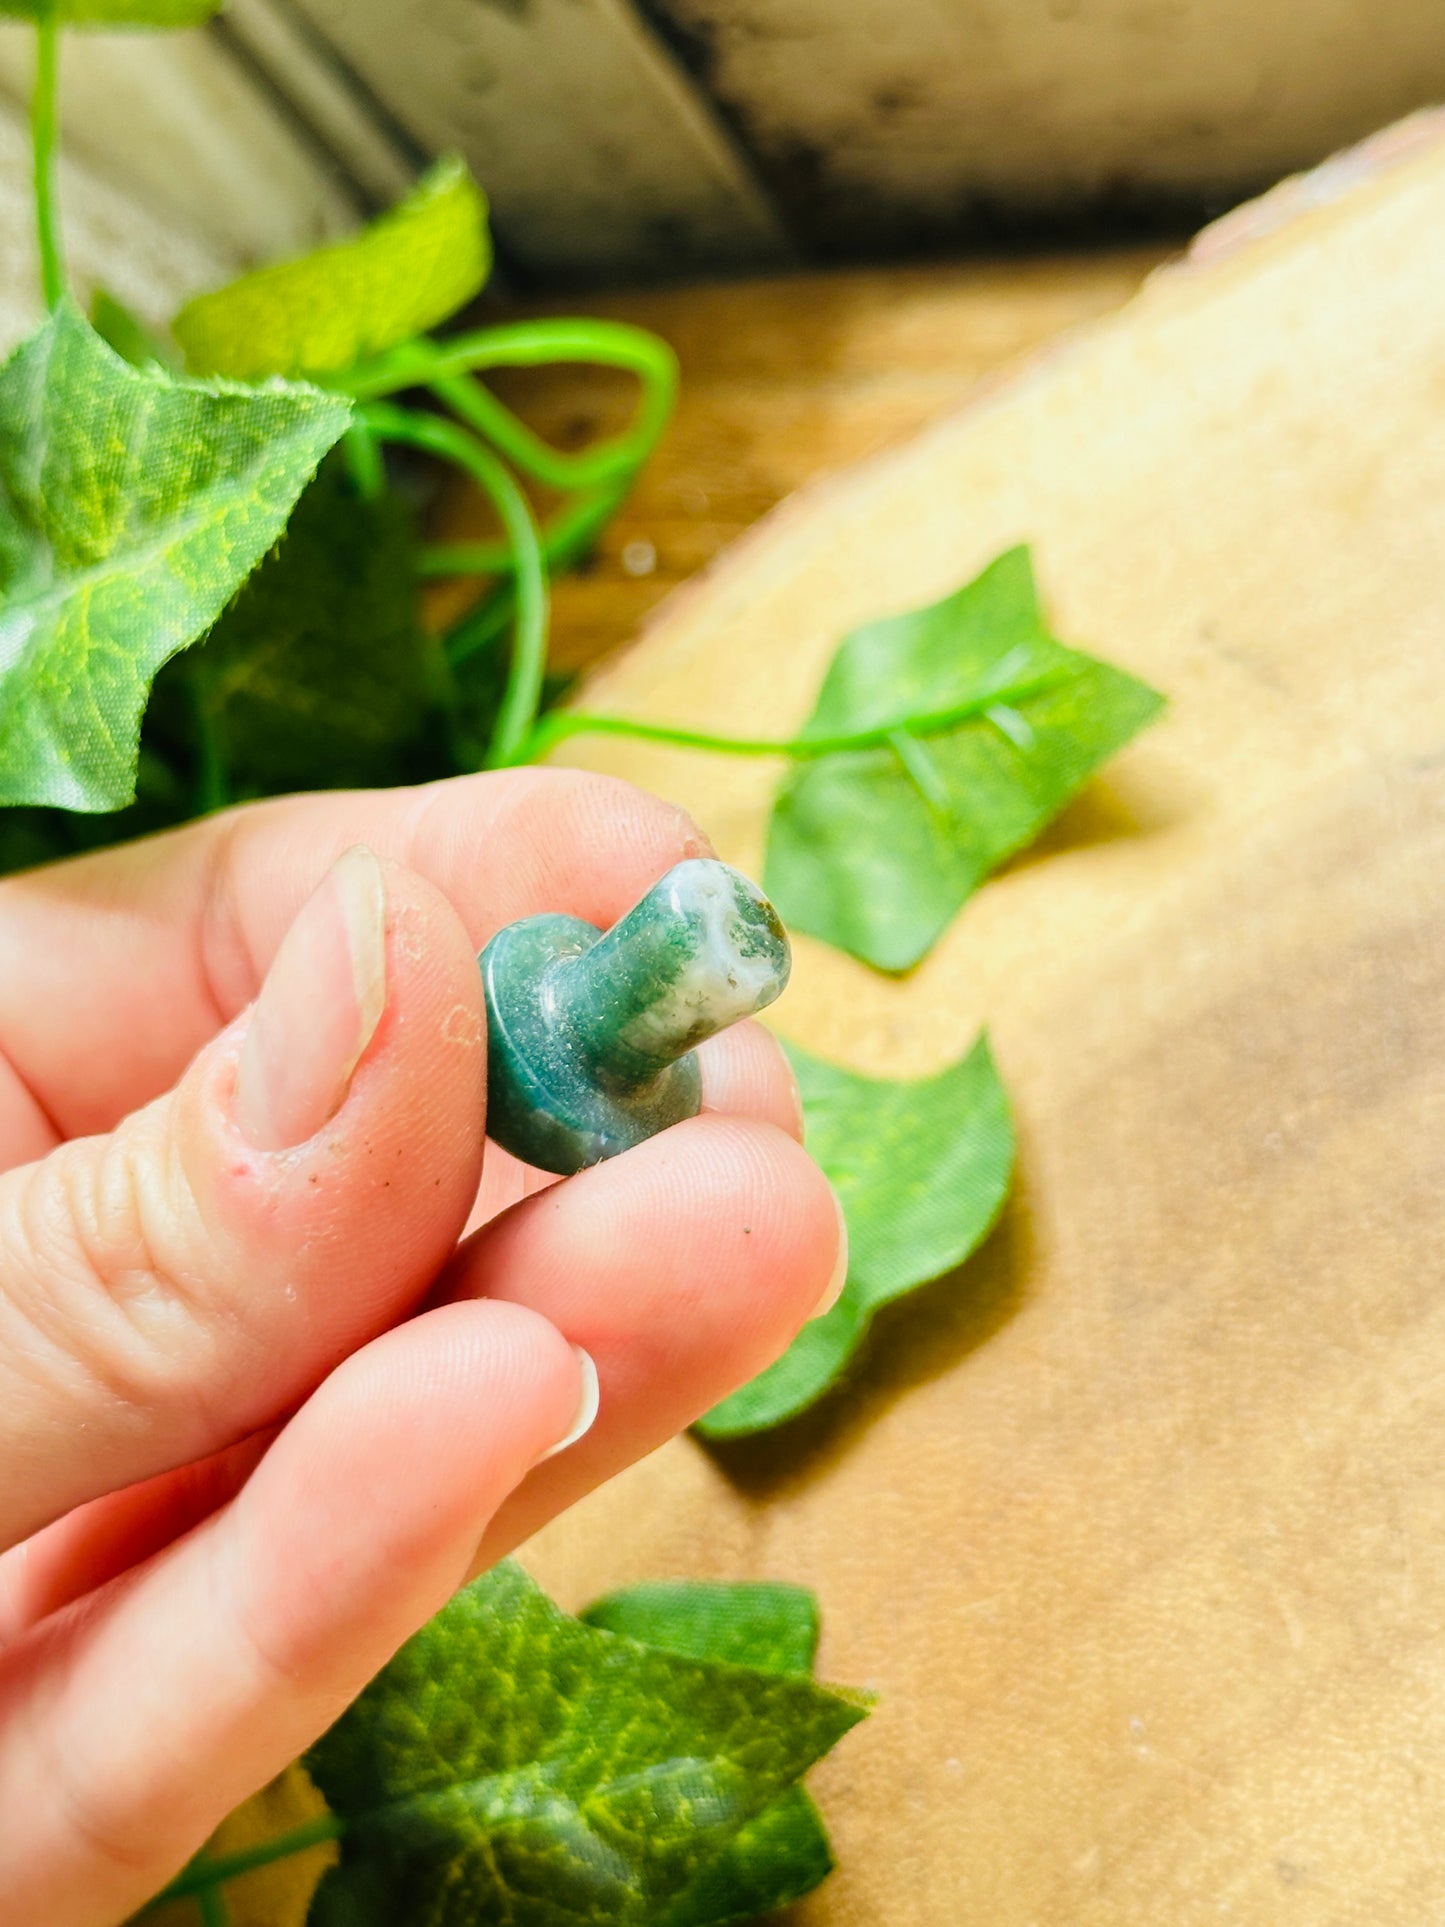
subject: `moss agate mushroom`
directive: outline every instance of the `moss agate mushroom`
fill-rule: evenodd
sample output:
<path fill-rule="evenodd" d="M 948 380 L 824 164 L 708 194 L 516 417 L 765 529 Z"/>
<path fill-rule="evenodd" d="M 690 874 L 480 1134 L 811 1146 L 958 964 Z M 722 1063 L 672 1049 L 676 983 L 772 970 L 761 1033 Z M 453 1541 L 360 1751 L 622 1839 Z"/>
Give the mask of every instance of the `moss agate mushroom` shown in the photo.
<path fill-rule="evenodd" d="M 528 917 L 501 930 L 480 955 L 488 1024 L 488 1133 L 496 1143 L 531 1165 L 567 1175 L 617 1154 L 700 1110 L 701 1091 L 696 1045 L 775 1001 L 788 981 L 790 954 L 786 933 L 772 905 L 747 877 L 714 859 L 693 859 L 675 866 L 608 933 L 567 914 Z"/>

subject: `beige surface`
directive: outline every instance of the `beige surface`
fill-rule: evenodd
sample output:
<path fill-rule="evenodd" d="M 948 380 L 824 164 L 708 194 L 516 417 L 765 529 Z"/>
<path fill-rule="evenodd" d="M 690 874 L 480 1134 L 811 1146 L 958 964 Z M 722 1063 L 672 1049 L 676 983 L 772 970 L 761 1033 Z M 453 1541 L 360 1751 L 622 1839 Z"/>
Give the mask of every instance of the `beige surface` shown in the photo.
<path fill-rule="evenodd" d="M 665 719 L 783 732 L 805 714 L 836 636 L 857 620 L 939 595 L 1013 540 L 1030 539 L 1059 629 L 1164 687 L 1174 709 L 1067 814 L 1044 853 L 989 886 L 910 981 L 891 984 L 807 942 L 779 1023 L 811 1047 L 876 1071 L 922 1071 L 960 1049 L 986 1018 L 1020 1117 L 1021 1186 L 1001 1232 L 972 1267 L 889 1319 L 849 1391 L 786 1436 L 722 1457 L 680 1440 L 534 1542 L 530 1563 L 569 1605 L 622 1580 L 677 1572 L 784 1576 L 816 1585 L 825 1603 L 824 1671 L 880 1692 L 880 1711 L 816 1776 L 842 1870 L 799 1915 L 813 1927 L 1246 1922 L 1415 1927 L 1445 1912 L 1445 903 L 1445 154 L 1436 146 L 1372 180 L 1360 165 L 1334 170 L 1335 203 L 1302 212 L 1270 239 L 1154 282 L 1129 309 L 903 450 L 794 503 L 666 609 L 634 653 L 596 681 L 589 700 Z M 756 864 L 770 772 L 759 766 L 606 745 L 587 755 L 692 805 L 735 859 Z"/>

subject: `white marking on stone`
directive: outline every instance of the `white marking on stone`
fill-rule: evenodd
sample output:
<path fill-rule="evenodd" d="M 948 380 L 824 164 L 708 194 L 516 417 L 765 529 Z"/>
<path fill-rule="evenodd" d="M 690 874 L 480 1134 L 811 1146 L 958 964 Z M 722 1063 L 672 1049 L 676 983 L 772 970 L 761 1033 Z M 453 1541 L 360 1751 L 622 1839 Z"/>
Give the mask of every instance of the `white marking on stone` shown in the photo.
<path fill-rule="evenodd" d="M 773 1002 L 780 988 L 777 958 L 770 948 L 758 950 L 756 932 L 738 906 L 739 877 L 725 866 L 709 859 L 694 859 L 679 865 L 669 874 L 669 892 L 679 915 L 701 920 L 702 936 L 696 952 L 664 993 L 625 1029 L 624 1042 L 641 1052 L 652 1052 L 691 1032 L 712 1035 Z"/>

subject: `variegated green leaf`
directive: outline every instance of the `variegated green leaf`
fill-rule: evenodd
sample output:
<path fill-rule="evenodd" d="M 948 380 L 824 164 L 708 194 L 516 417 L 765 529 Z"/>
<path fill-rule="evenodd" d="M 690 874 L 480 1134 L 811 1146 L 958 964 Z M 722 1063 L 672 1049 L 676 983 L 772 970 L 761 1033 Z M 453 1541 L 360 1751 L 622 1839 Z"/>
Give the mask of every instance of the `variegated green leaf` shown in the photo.
<path fill-rule="evenodd" d="M 118 809 L 133 797 L 139 727 L 152 680 L 164 662 L 207 630 L 284 528 L 295 501 L 349 421 L 349 404 L 341 398 L 277 382 L 260 389 L 179 380 L 156 368 L 131 368 L 66 302 L 0 368 L 0 804 L 39 803 L 86 811 Z"/>
<path fill-rule="evenodd" d="M 803 1098 L 807 1146 L 829 1177 L 841 1201 L 849 1232 L 850 1268 L 842 1297 L 828 1314 L 805 1325 L 785 1356 L 708 1413 L 698 1428 L 709 1437 L 728 1437 L 763 1429 L 798 1414 L 834 1384 L 856 1351 L 877 1308 L 960 1265 L 985 1237 L 1008 1194 L 1015 1142 L 1008 1103 L 986 1040 L 981 1037 L 966 1057 L 932 1077 L 904 1081 L 866 1078 L 787 1046 Z"/>
<path fill-rule="evenodd" d="M 886 971 L 902 971 L 921 961 L 977 886 L 1005 859 L 1032 841 L 1095 770 L 1159 713 L 1163 698 L 1136 678 L 1056 641 L 1039 608 L 1028 551 L 1020 547 L 1001 556 L 975 580 L 941 602 L 859 628 L 843 640 L 801 738 L 819 745 L 868 731 L 881 738 L 868 746 L 796 760 L 776 797 L 769 830 L 764 885 L 787 923 Z"/>
<path fill-rule="evenodd" d="M 506 1564 L 461 1594 L 407 1646 L 308 1755 L 307 1767 L 343 1827 L 340 1863 L 325 1876 L 312 1904 L 309 1927 L 474 1927 L 478 1921 L 505 1920 L 513 1927 L 654 1927 L 735 1837 L 864 1715 L 862 1703 L 799 1677 L 680 1656 L 578 1622 L 559 1612 L 517 1567 Z"/>
<path fill-rule="evenodd" d="M 437 163 L 402 203 L 354 237 L 291 261 L 264 267 L 220 289 L 191 299 L 177 314 L 171 328 L 193 371 L 249 379 L 270 374 L 321 376 L 336 374 L 446 319 L 482 288 L 491 265 L 486 199 L 460 159 L 448 156 Z"/>

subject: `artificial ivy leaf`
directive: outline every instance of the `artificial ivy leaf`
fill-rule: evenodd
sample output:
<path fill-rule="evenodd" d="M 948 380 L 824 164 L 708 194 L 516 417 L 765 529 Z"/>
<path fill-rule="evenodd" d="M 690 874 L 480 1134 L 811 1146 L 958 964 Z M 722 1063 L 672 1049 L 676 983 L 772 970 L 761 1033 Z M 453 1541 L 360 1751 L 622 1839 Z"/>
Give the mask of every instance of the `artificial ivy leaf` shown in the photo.
<path fill-rule="evenodd" d="M 307 1766 L 333 1812 L 345 1822 L 340 1863 L 326 1875 L 313 1901 L 310 1927 L 355 1927 L 406 1920 L 408 1927 L 470 1927 L 481 1918 L 522 1927 L 650 1927 L 742 1828 L 790 1786 L 865 1713 L 861 1703 L 801 1678 L 675 1656 L 569 1619 L 510 1563 L 464 1591 L 400 1653 L 308 1755 Z"/>
<path fill-rule="evenodd" d="M 162 664 L 207 629 L 283 529 L 296 498 L 350 419 L 345 399 L 278 383 L 259 389 L 181 381 L 159 370 L 130 368 L 66 302 L 0 368 L 0 803 L 48 803 L 86 812 L 119 808 L 133 796 L 139 724 L 151 681 Z"/>
<path fill-rule="evenodd" d="M 820 1814 L 804 1787 L 794 1785 L 734 1835 L 732 1841 L 715 1859 L 703 1866 L 691 1884 L 657 1915 L 651 1927 L 729 1927 L 730 1923 L 751 1921 L 790 1905 L 815 1890 L 832 1872 L 835 1862 Z"/>
<path fill-rule="evenodd" d="M 321 376 L 338 373 L 441 322 L 472 298 L 484 283 L 492 261 L 485 197 L 458 156 L 438 161 L 404 201 L 353 238 L 249 274 L 223 288 L 191 299 L 177 314 L 171 328 L 192 370 L 247 379 L 269 374 Z"/>
<path fill-rule="evenodd" d="M 774 1582 L 721 1583 L 686 1581 L 644 1583 L 603 1596 L 581 1614 L 583 1622 L 688 1656 L 741 1664 L 781 1673 L 811 1674 L 820 1634 L 816 1597 L 804 1587 Z"/>
<path fill-rule="evenodd" d="M 690 1657 L 731 1661 L 779 1672 L 811 1673 L 819 1637 L 816 1597 L 802 1587 L 766 1583 L 653 1582 L 604 1596 L 581 1615 L 584 1621 Z M 790 1904 L 817 1888 L 833 1868 L 832 1853 L 822 1820 L 804 1788 L 794 1785 L 742 1829 L 657 1920 L 656 1927 L 724 1927 L 724 1923 L 750 1920 Z"/>
<path fill-rule="evenodd" d="M 849 1228 L 849 1277 L 840 1300 L 827 1315 L 804 1326 L 788 1353 L 700 1420 L 699 1430 L 713 1438 L 736 1436 L 775 1425 L 812 1404 L 841 1375 L 878 1307 L 960 1265 L 989 1232 L 1007 1195 L 1013 1164 L 1014 1138 L 1008 1103 L 985 1037 L 963 1058 L 935 1076 L 894 1082 L 863 1077 L 787 1045 L 803 1099 L 807 1145 L 838 1193 Z"/>
<path fill-rule="evenodd" d="M 1147 685 L 1052 638 L 1040 612 L 1028 551 L 1019 547 L 1000 557 L 974 581 L 938 604 L 864 626 L 843 639 L 802 737 L 818 743 L 866 731 L 894 732 L 891 742 L 795 761 L 776 798 L 769 831 L 764 884 L 786 922 L 884 970 L 904 971 L 924 956 L 978 884 L 1005 859 L 1033 840 L 1098 766 L 1159 713 L 1163 699 Z M 967 706 L 973 712 L 943 727 L 924 725 Z"/>
<path fill-rule="evenodd" d="M 246 797 L 298 788 L 364 786 L 405 780 L 424 773 L 414 753 L 435 700 L 434 645 L 423 635 L 415 586 L 413 533 L 409 515 L 395 496 L 359 498 L 338 460 L 332 459 L 302 496 L 279 547 L 256 570 L 203 643 L 158 678 L 151 717 L 183 749 L 193 732 L 199 706 L 232 794 Z"/>
<path fill-rule="evenodd" d="M 199 25 L 216 13 L 224 0 L 0 0 L 0 16 L 37 21 L 53 14 L 61 25 L 69 28 L 118 29 L 180 29 Z"/>

